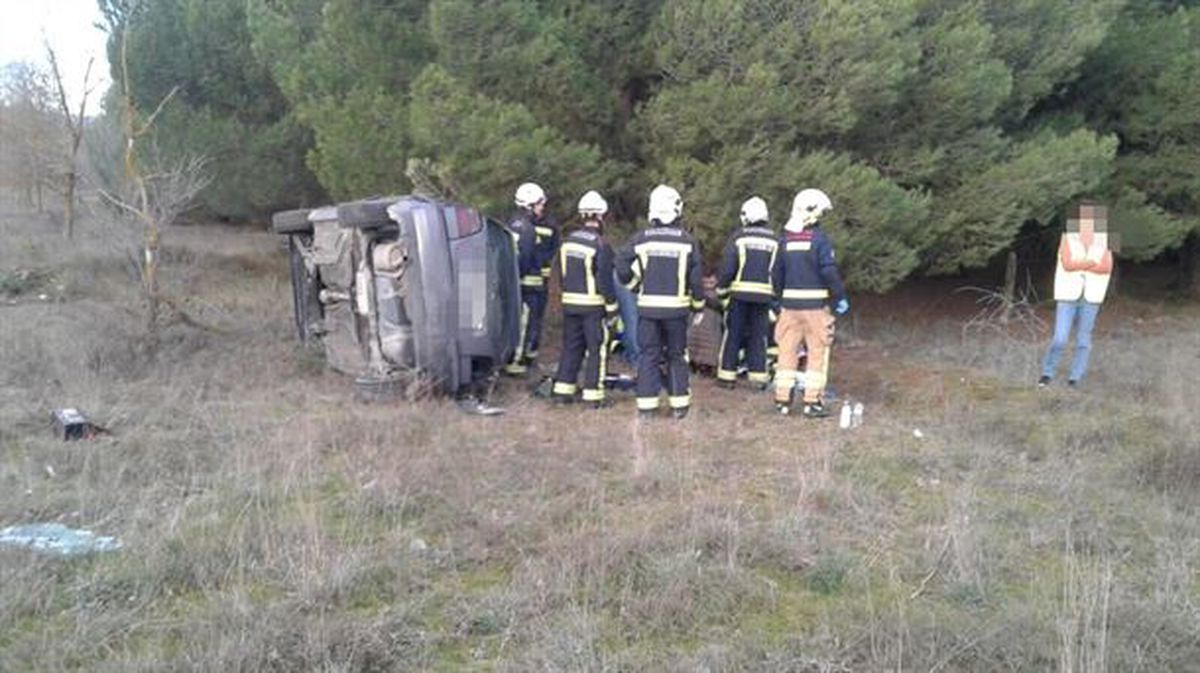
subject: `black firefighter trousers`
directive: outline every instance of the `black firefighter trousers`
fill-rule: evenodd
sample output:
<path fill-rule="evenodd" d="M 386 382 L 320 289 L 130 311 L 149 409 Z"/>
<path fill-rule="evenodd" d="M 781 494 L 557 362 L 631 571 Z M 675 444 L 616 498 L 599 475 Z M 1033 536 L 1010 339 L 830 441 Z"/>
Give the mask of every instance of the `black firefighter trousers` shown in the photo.
<path fill-rule="evenodd" d="M 638 321 L 638 342 L 640 353 L 638 361 L 637 404 L 638 411 L 654 411 L 660 406 L 660 394 L 664 386 L 664 374 L 669 406 L 673 409 L 685 409 L 690 406 L 689 367 L 687 356 L 687 342 L 689 319 L 687 315 L 669 318 L 653 318 L 640 313 Z"/>
<path fill-rule="evenodd" d="M 601 402 L 605 399 L 604 379 L 606 371 L 608 348 L 608 333 L 603 310 L 580 313 L 563 313 L 563 346 L 559 364 L 552 391 L 554 395 L 573 397 L 577 390 L 576 380 L 583 365 L 582 399 L 586 402 Z"/>
<path fill-rule="evenodd" d="M 523 286 L 521 290 L 522 307 L 520 316 L 518 345 L 511 362 L 506 366 L 505 371 L 510 374 L 524 374 L 537 357 L 539 349 L 543 318 L 548 301 L 547 293 L 544 288 Z"/>
<path fill-rule="evenodd" d="M 767 358 L 770 304 L 744 301 L 735 298 L 731 301 L 725 316 L 725 330 L 723 334 L 720 364 L 717 375 L 720 381 L 736 382 L 740 354 L 744 351 L 746 365 L 748 369 L 748 378 L 751 382 L 762 385 L 769 382 Z"/>

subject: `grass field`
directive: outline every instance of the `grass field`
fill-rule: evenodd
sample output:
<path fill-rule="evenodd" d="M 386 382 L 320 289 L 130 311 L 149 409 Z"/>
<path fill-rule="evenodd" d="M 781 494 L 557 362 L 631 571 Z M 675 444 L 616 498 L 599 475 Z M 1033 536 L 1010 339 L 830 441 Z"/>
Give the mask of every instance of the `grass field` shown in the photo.
<path fill-rule="evenodd" d="M 285 257 L 275 236 L 216 226 L 171 229 L 167 237 L 163 279 L 192 322 L 174 321 L 148 346 L 124 237 L 91 223 L 67 246 L 37 217 L 0 215 L 0 526 L 51 520 L 121 538 L 121 551 L 69 560 L 0 549 L 0 671 L 1041 671 L 1200 671 L 1200 385 L 1200 307 L 1118 299 L 1101 314 L 1090 377 L 1082 391 L 1032 388 L 1045 335 L 963 326 L 974 310 L 962 296 L 860 300 L 834 355 L 833 384 L 844 394 L 866 402 L 866 423 L 859 430 L 771 416 L 769 396 L 696 382 L 696 412 L 685 421 L 636 422 L 631 399 L 602 412 L 552 408 L 515 383 L 499 391 L 509 413 L 496 419 L 466 416 L 445 400 L 370 405 L 353 402 L 350 385 L 294 340 Z M 49 413 L 60 406 L 79 406 L 113 433 L 91 441 L 64 443 L 51 437 Z"/>

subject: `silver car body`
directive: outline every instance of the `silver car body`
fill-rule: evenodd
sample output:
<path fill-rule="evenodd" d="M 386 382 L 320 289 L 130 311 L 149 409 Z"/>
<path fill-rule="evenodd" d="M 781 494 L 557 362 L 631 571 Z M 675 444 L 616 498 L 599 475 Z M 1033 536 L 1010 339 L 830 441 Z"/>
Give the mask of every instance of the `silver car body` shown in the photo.
<path fill-rule="evenodd" d="M 457 393 L 486 378 L 511 357 L 517 341 L 520 301 L 515 250 L 508 230 L 469 207 L 416 196 L 402 196 L 363 200 L 305 211 L 278 212 L 272 220 L 277 232 L 288 235 L 292 259 L 293 299 L 298 332 L 302 340 L 319 343 L 330 366 L 368 384 L 419 379 L 445 393 Z"/>

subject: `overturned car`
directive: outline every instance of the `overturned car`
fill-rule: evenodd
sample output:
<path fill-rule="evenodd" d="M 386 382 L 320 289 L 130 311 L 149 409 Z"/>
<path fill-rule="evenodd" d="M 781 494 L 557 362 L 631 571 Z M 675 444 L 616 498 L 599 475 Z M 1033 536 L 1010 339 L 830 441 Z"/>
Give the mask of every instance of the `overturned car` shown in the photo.
<path fill-rule="evenodd" d="M 295 323 L 301 341 L 318 344 L 331 368 L 353 376 L 361 392 L 412 394 L 425 390 L 461 396 L 479 393 L 514 352 L 519 334 L 520 294 L 515 249 L 508 229 L 467 206 L 416 196 L 399 196 L 361 200 L 327 207 L 279 212 L 272 217 L 273 231 L 288 237 Z"/>

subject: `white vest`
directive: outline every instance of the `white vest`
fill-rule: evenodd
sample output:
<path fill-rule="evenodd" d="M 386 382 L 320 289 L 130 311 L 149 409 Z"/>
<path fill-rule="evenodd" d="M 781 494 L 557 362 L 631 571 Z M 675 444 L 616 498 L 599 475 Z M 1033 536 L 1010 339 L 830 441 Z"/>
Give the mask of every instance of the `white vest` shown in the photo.
<path fill-rule="evenodd" d="M 1104 300 L 1111 276 L 1110 273 L 1096 273 L 1089 271 L 1068 271 L 1064 268 L 1061 253 L 1057 258 L 1054 288 L 1054 300 L 1059 301 L 1074 301 L 1083 300 L 1089 303 L 1099 304 Z M 1093 236 L 1092 245 L 1085 247 L 1078 233 L 1066 233 L 1065 237 L 1072 259 L 1078 261 L 1086 258 L 1099 263 L 1107 250 L 1107 234 L 1097 232 Z"/>

